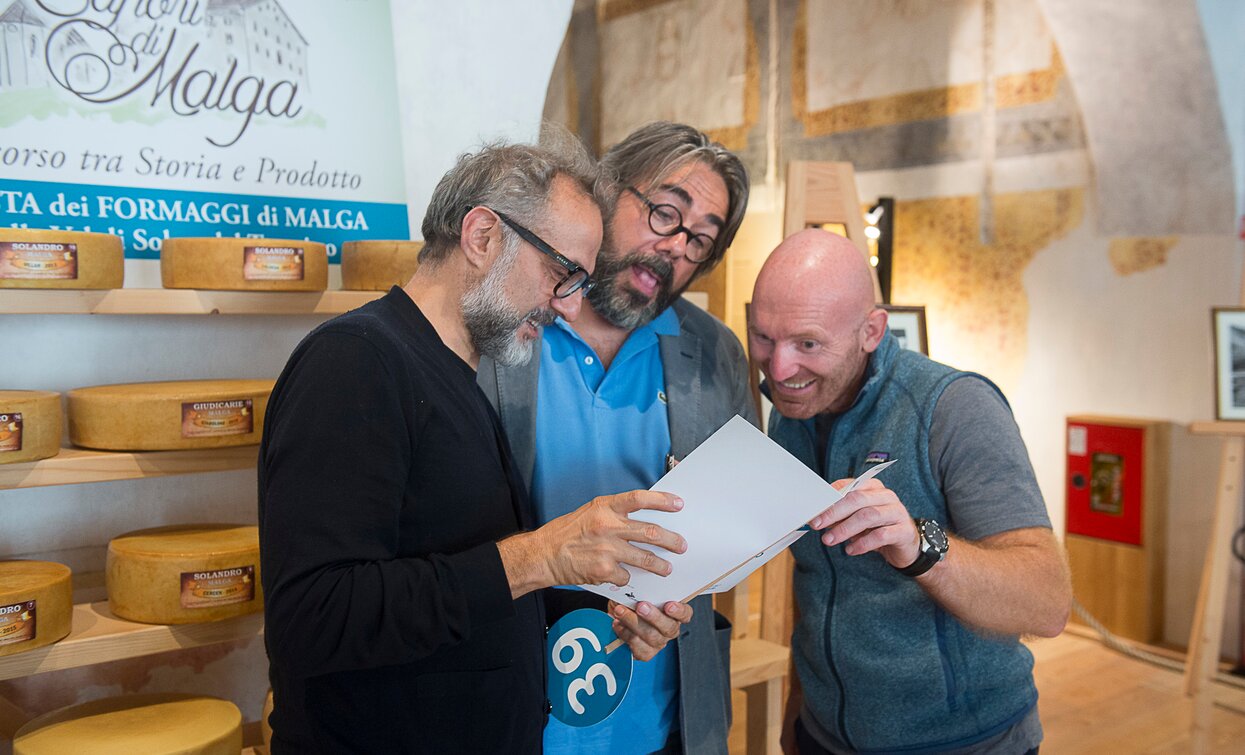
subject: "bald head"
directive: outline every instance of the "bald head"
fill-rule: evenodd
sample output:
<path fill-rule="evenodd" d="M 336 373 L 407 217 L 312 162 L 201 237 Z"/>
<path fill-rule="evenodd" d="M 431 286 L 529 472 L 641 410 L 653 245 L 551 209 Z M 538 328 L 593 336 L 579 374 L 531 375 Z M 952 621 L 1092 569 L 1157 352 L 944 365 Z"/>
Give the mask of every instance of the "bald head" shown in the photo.
<path fill-rule="evenodd" d="M 845 237 L 819 229 L 805 229 L 787 238 L 771 254 L 761 269 L 755 284 L 753 303 L 773 297 L 815 302 L 827 308 L 826 314 L 835 319 L 848 316 L 863 317 L 875 305 L 873 280 L 870 269 L 858 247 Z"/>
<path fill-rule="evenodd" d="M 873 277 L 859 249 L 844 237 L 814 228 L 793 234 L 775 249 L 758 274 L 750 310 L 749 339 L 751 353 L 766 374 L 775 406 L 784 416 L 801 419 L 827 412 L 841 412 L 851 405 L 863 381 L 869 357 L 885 333 L 886 313 L 875 307 Z"/>

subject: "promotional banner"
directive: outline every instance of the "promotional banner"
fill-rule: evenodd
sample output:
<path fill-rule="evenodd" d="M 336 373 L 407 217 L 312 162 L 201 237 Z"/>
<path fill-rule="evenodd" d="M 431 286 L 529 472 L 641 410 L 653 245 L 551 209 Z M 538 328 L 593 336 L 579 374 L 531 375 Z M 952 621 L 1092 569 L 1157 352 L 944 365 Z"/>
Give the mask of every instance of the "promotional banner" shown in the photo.
<path fill-rule="evenodd" d="M 387 0 L 349 0 L 332 4 L 303 0 L 0 0 L 0 226 L 110 232 L 123 238 L 127 258 L 157 259 L 163 238 L 201 236 L 307 239 L 327 243 L 332 260 L 345 240 L 409 238 L 389 5 Z"/>

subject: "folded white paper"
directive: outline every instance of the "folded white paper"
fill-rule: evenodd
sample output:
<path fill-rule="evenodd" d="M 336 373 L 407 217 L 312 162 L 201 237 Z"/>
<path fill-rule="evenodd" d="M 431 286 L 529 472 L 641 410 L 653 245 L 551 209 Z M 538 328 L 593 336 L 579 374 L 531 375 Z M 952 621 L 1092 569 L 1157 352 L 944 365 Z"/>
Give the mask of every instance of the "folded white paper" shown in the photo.
<path fill-rule="evenodd" d="M 804 534 L 799 528 L 860 484 L 894 462 L 876 465 L 841 493 L 741 417 L 735 416 L 657 482 L 651 489 L 680 495 L 686 505 L 680 512 L 641 511 L 631 515 L 631 519 L 655 523 L 683 536 L 689 546 L 684 554 L 673 554 L 659 547 L 640 545 L 672 563 L 672 574 L 663 577 L 638 569 L 627 567 L 631 577 L 626 586 L 606 585 L 581 587 L 630 607 L 642 600 L 658 605 L 668 601 L 684 601 L 704 592 L 728 590 Z"/>

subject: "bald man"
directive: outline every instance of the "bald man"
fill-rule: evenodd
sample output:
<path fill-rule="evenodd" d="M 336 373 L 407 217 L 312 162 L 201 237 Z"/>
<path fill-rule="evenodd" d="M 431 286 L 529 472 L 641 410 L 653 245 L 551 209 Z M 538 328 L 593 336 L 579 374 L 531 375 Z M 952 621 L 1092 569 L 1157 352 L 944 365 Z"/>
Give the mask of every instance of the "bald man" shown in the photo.
<path fill-rule="evenodd" d="M 850 494 L 809 523 L 821 537 L 805 537 L 793 546 L 798 619 L 793 642 L 797 679 L 788 702 L 782 745 L 787 753 L 918 752 L 1035 753 L 1042 737 L 1030 655 L 1019 635 L 1054 636 L 1063 630 L 1072 603 L 1069 577 L 1023 443 L 1005 398 L 987 378 L 948 367 L 900 347 L 887 327 L 887 313 L 875 306 L 871 273 L 859 250 L 844 237 L 809 229 L 790 237 L 772 253 L 758 276 L 751 306 L 749 348 L 762 367 L 774 409 L 769 422 L 770 437 L 839 488 L 875 464 L 898 459 L 882 476 Z"/>

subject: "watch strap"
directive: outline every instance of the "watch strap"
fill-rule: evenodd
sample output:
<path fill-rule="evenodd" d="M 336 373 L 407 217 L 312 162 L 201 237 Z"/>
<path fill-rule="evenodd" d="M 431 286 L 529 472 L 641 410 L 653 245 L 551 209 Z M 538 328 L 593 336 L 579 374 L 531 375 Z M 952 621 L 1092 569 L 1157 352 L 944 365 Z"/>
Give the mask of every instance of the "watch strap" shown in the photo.
<path fill-rule="evenodd" d="M 942 532 L 940 525 L 934 520 L 918 518 L 914 520 L 917 529 L 919 541 L 919 550 L 918 555 L 914 562 L 906 567 L 897 570 L 906 577 L 916 577 L 925 573 L 942 560 L 947 550 L 945 536 Z M 927 528 L 931 528 L 941 536 L 941 546 L 930 540 Z"/>
<path fill-rule="evenodd" d="M 907 567 L 899 568 L 898 571 L 903 575 L 909 577 L 916 577 L 922 575 L 928 571 L 941 560 L 940 555 L 931 549 L 920 551 L 915 561 Z"/>

